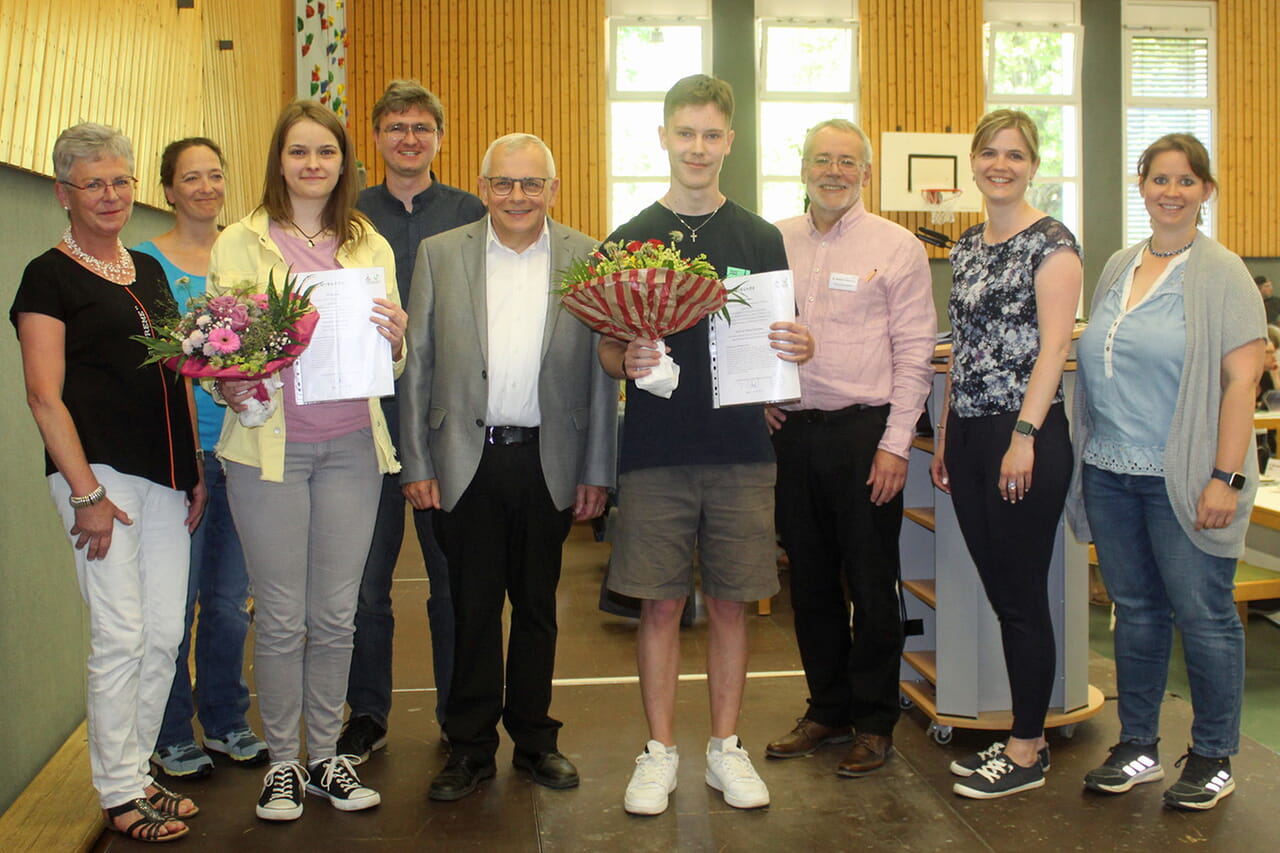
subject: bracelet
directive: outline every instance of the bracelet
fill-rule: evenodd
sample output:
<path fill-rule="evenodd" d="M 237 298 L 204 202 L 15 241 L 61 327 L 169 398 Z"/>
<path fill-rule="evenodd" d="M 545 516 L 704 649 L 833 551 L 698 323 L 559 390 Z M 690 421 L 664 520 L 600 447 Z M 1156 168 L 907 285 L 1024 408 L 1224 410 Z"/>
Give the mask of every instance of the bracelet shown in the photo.
<path fill-rule="evenodd" d="M 197 448 L 195 452 L 195 457 L 198 463 L 203 463 L 205 458 L 205 452 L 203 448 Z"/>
<path fill-rule="evenodd" d="M 86 495 L 82 496 L 69 495 L 68 499 L 71 506 L 76 509 L 89 507 L 98 503 L 104 499 L 106 494 L 104 486 L 99 484 L 97 488 Z"/>
<path fill-rule="evenodd" d="M 938 422 L 935 426 L 936 431 L 941 432 L 945 431 L 945 424 L 942 422 Z"/>

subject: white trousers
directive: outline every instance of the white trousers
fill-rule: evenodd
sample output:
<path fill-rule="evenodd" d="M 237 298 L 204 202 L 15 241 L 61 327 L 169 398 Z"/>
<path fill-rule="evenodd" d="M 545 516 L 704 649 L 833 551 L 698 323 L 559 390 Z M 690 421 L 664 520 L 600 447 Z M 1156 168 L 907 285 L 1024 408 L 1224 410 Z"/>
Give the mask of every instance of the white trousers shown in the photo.
<path fill-rule="evenodd" d="M 152 780 L 148 763 L 156 742 L 175 669 L 175 657 L 182 637 L 189 562 L 190 537 L 185 527 L 186 493 L 94 463 L 91 468 L 110 499 L 134 522 L 129 526 L 117 521 L 106 557 L 88 562 L 85 549 L 74 549 L 77 578 L 90 615 L 90 649 L 87 664 L 87 724 L 92 780 L 102 808 L 111 808 L 142 796 Z M 68 502 L 70 487 L 60 473 L 48 476 L 51 496 L 68 532 L 75 522 L 75 512 Z"/>

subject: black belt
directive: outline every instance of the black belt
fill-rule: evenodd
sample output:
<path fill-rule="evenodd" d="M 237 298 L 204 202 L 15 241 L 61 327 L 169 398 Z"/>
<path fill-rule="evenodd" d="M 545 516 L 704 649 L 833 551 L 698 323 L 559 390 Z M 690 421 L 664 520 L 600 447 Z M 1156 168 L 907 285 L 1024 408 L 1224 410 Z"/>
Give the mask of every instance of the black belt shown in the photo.
<path fill-rule="evenodd" d="M 804 422 L 809 424 L 830 423 L 837 423 L 851 419 L 863 413 L 874 412 L 888 412 L 890 405 L 884 404 L 876 406 L 865 404 L 854 404 L 842 409 L 834 411 L 816 410 L 801 410 L 786 413 L 788 417 L 798 417 Z"/>
<path fill-rule="evenodd" d="M 537 442 L 539 431 L 539 427 L 501 426 L 491 426 L 486 429 L 486 443 L 491 445 L 508 446 L 517 446 Z"/>

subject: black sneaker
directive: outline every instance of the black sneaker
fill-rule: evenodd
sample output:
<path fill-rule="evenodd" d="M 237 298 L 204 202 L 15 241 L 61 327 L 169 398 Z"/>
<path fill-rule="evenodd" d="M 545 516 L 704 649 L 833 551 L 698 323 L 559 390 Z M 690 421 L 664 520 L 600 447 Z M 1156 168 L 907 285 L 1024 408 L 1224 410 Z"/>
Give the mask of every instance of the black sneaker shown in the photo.
<path fill-rule="evenodd" d="M 1159 762 L 1156 744 L 1145 745 L 1132 742 L 1123 742 L 1111 747 L 1108 759 L 1101 765 L 1088 773 L 1084 780 L 1085 787 L 1091 790 L 1115 794 L 1127 792 L 1135 785 L 1162 780 L 1165 775 Z"/>
<path fill-rule="evenodd" d="M 338 740 L 336 748 L 339 755 L 353 756 L 356 765 L 368 760 L 372 752 L 384 748 L 387 743 L 387 729 L 370 716 L 361 714 L 352 716 L 345 725 Z"/>
<path fill-rule="evenodd" d="M 972 775 L 982 766 L 993 758 L 997 757 L 1004 751 L 1005 743 L 998 741 L 985 749 L 964 758 L 953 761 L 949 766 L 950 772 L 957 776 L 968 777 Z M 1042 771 L 1047 771 L 1051 768 L 1050 753 L 1047 745 L 1038 752 L 1039 763 Z"/>
<path fill-rule="evenodd" d="M 315 762 L 309 766 L 310 780 L 307 785 L 308 792 L 327 798 L 334 807 L 343 811 L 355 811 L 371 808 L 380 804 L 380 793 L 363 785 L 355 772 L 352 762 L 352 756 L 339 755 Z"/>
<path fill-rule="evenodd" d="M 958 782 L 953 785 L 953 792 L 964 797 L 979 799 L 994 799 L 1037 788 L 1045 784 L 1044 772 L 1039 761 L 1029 767 L 1021 767 L 1010 760 L 1007 755 L 1001 753 L 975 770 L 973 775 L 963 782 Z"/>
<path fill-rule="evenodd" d="M 1219 800 L 1236 790 L 1229 758 L 1211 758 L 1199 755 L 1190 750 L 1175 762 L 1175 768 L 1185 764 L 1180 779 L 1164 792 L 1163 799 L 1166 806 L 1179 809 L 1206 810 L 1213 808 Z"/>
<path fill-rule="evenodd" d="M 256 807 L 256 814 L 260 819 L 281 821 L 298 819 L 303 811 L 304 787 L 308 780 L 307 773 L 297 761 L 283 761 L 272 764 L 264 779 L 262 792 Z"/>

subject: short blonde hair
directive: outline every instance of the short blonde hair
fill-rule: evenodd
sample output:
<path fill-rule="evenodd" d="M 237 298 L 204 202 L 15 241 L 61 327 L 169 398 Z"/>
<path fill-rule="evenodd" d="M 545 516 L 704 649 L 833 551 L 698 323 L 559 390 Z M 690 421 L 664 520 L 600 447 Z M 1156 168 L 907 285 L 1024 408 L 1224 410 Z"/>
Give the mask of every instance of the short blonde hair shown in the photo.
<path fill-rule="evenodd" d="M 1019 110 L 999 109 L 988 113 L 980 119 L 973 135 L 970 152 L 972 156 L 988 145 L 993 137 L 1002 130 L 1011 129 L 1019 131 L 1023 137 L 1033 162 L 1038 165 L 1040 161 L 1039 150 L 1038 127 L 1029 115 Z"/>

